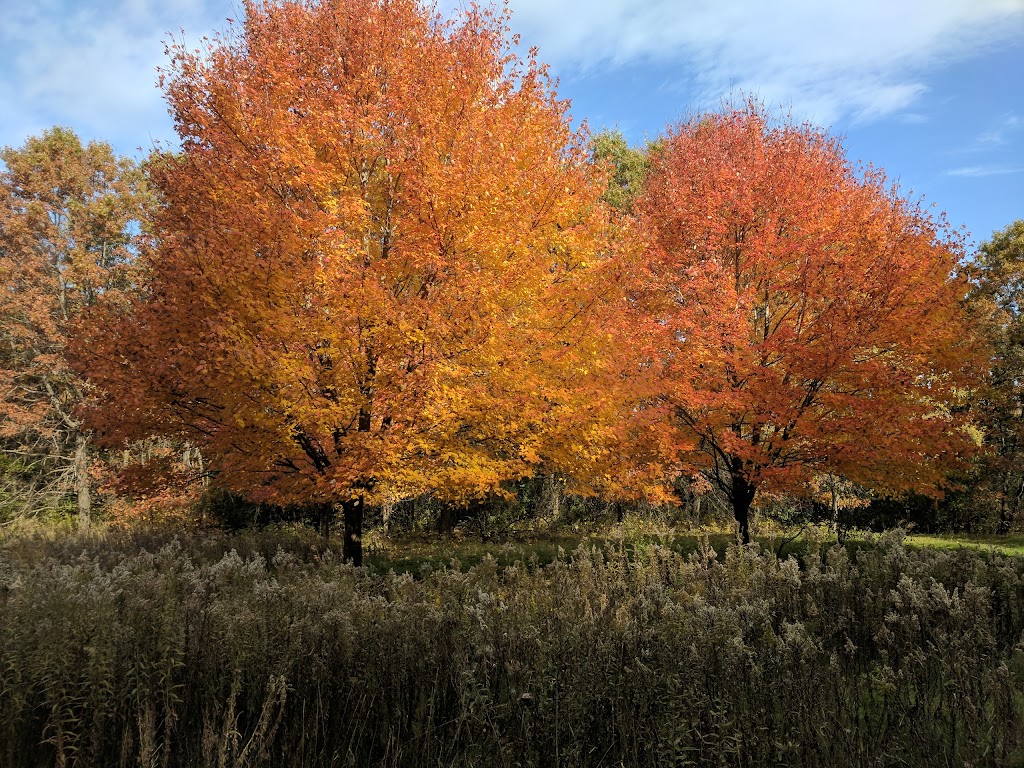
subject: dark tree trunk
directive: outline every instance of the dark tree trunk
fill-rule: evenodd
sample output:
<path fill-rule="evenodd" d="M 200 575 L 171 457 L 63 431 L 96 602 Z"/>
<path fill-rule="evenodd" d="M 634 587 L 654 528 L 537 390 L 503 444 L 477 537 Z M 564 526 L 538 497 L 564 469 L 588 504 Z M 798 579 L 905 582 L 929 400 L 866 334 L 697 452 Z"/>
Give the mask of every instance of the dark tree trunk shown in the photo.
<path fill-rule="evenodd" d="M 439 535 L 449 536 L 453 533 L 457 520 L 456 508 L 451 503 L 443 502 L 440 506 L 437 528 Z"/>
<path fill-rule="evenodd" d="M 442 536 L 451 536 L 454 534 L 456 525 L 459 521 L 459 511 L 454 504 L 447 502 L 441 502 L 439 511 L 437 509 L 437 532 Z"/>
<path fill-rule="evenodd" d="M 355 499 L 348 500 L 343 503 L 344 532 L 343 551 L 343 558 L 346 562 L 350 562 L 357 567 L 362 565 L 363 554 L 362 545 L 362 534 L 364 506 L 362 496 Z"/>
<path fill-rule="evenodd" d="M 333 504 L 329 503 L 322 503 L 317 506 L 315 515 L 321 538 L 323 547 L 326 549 L 329 544 L 332 524 L 335 516 L 335 510 Z"/>
<path fill-rule="evenodd" d="M 732 474 L 731 500 L 733 505 L 734 515 L 739 527 L 739 533 L 742 545 L 750 544 L 749 523 L 750 508 L 756 493 L 756 487 L 750 484 L 737 469 Z"/>
<path fill-rule="evenodd" d="M 1004 471 L 1003 475 L 1001 491 L 999 498 L 1000 513 L 996 533 L 1000 535 L 1008 534 L 1010 529 L 1010 506 L 1008 497 L 1009 493 L 1009 472 Z"/>
<path fill-rule="evenodd" d="M 839 495 L 835 480 L 833 478 L 831 490 L 831 509 L 832 521 L 837 537 L 837 543 L 841 546 L 845 546 L 846 540 L 846 528 L 843 522 L 839 505 Z"/>

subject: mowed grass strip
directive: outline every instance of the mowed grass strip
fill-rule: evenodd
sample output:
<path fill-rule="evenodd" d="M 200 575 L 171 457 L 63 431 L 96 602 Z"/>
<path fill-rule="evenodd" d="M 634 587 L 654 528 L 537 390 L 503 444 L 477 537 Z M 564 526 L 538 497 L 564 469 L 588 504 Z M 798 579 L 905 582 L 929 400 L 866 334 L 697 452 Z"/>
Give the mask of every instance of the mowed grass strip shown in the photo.
<path fill-rule="evenodd" d="M 999 535 L 995 534 L 916 534 L 906 536 L 905 544 L 914 547 L 926 547 L 945 550 L 966 548 L 984 551 L 993 551 L 1005 555 L 1019 557 L 1024 555 L 1024 534 Z"/>

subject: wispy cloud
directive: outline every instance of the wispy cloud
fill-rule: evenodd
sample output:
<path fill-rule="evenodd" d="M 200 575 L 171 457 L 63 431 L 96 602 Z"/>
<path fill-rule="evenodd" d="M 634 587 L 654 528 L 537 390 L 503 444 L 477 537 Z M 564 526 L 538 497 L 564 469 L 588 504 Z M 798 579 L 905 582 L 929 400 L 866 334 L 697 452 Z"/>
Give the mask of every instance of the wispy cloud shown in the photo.
<path fill-rule="evenodd" d="M 154 0 L 37 0 L 5 6 L 0 33 L 0 97 L 6 109 L 0 110 L 0 145 L 19 145 L 28 136 L 54 124 L 71 125 L 85 137 L 99 137 L 113 142 L 121 152 L 131 152 L 138 144 L 173 137 L 156 81 L 156 68 L 164 62 L 164 44 L 169 32 L 178 33 L 184 27 L 191 41 L 225 25 L 225 17 L 240 13 L 236 0 L 177 0 L 173 4 Z"/>
<path fill-rule="evenodd" d="M 641 62 L 676 66 L 682 77 L 692 78 L 704 102 L 712 103 L 731 90 L 757 91 L 767 102 L 791 104 L 801 113 L 826 124 L 842 117 L 869 120 L 906 109 L 926 90 L 921 74 L 929 68 L 1024 34 L 1024 0 L 860 0 L 856 2 L 833 2 L 822 0 L 649 0 L 512 0 L 513 25 L 527 40 L 540 45 L 542 58 L 553 61 L 562 71 L 585 73 L 596 68 Z"/>
<path fill-rule="evenodd" d="M 957 168 L 946 171 L 945 175 L 950 176 L 974 178 L 1009 175 L 1014 174 L 1024 173 L 1024 166 L 1016 165 L 1007 165 L 991 164 L 989 165 L 976 165 Z"/>
<path fill-rule="evenodd" d="M 904 113 L 926 92 L 923 74 L 930 68 L 1024 34 L 1024 0 L 772 0 L 510 0 L 514 26 L 564 77 L 628 65 L 656 64 L 663 90 L 687 93 L 688 106 L 712 106 L 731 91 L 756 92 L 770 104 L 790 104 L 799 114 L 824 124 Z M 183 27 L 191 41 L 225 26 L 225 19 L 242 17 L 240 0 L 34 0 L 6 3 L 0 31 L 0 144 L 20 144 L 27 135 L 57 123 L 70 125 L 84 135 L 110 139 L 121 152 L 173 135 L 156 82 L 155 68 L 163 62 L 163 40 Z M 979 140 L 995 144 L 1004 140 L 1006 125 Z M 438 0 L 441 11 L 468 4 L 468 0 Z"/>
<path fill-rule="evenodd" d="M 1002 148 L 1009 144 L 1020 134 L 1024 133 L 1024 118 L 1012 114 L 1004 117 L 994 126 L 986 130 L 979 135 L 973 148 L 977 150 L 989 150 Z"/>

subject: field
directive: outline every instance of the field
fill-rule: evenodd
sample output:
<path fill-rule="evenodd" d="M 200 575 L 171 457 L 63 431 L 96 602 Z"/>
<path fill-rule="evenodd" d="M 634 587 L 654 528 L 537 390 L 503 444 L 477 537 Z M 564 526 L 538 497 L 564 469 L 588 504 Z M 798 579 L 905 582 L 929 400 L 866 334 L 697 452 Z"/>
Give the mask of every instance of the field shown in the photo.
<path fill-rule="evenodd" d="M 368 568 L 354 569 L 301 531 L 282 530 L 234 535 L 141 533 L 13 537 L 0 545 L 0 765 L 21 766 L 621 766 L 1019 765 L 1024 759 L 1024 560 L 988 549 L 907 546 L 897 533 L 843 547 L 810 539 L 779 560 L 774 540 L 742 550 L 721 537 L 616 535 L 513 544 L 404 542 L 400 550 L 383 540 L 368 542 Z"/>

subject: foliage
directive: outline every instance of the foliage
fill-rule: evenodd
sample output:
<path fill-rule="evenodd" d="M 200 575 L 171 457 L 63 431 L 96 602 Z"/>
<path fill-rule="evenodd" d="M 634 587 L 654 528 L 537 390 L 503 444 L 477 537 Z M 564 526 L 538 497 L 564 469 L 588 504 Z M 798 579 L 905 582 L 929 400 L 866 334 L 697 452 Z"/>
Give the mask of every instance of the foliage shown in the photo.
<path fill-rule="evenodd" d="M 112 526 L 157 525 L 176 524 L 185 529 L 204 523 L 206 511 L 202 503 L 208 482 L 201 453 L 192 446 L 158 437 L 134 442 L 119 452 L 110 452 L 107 457 L 104 476 L 99 490 L 108 497 L 103 522 Z"/>
<path fill-rule="evenodd" d="M 602 240 L 607 213 L 598 199 L 605 180 L 588 161 L 585 137 L 572 131 L 564 102 L 557 100 L 542 64 L 511 54 L 503 16 L 471 7 L 449 22 L 431 16 L 417 0 L 343 2 L 247 4 L 245 26 L 199 53 L 174 45 L 164 84 L 182 141 L 182 152 L 154 161 L 150 172 L 164 202 L 154 224 L 160 239 L 148 294 L 126 312 L 97 315 L 80 345 L 81 367 L 104 393 L 91 418 L 110 442 L 156 434 L 185 438 L 200 447 L 223 487 L 270 504 L 342 504 L 358 529 L 363 504 L 381 504 L 429 491 L 460 502 L 501 491 L 503 481 L 530 474 L 538 463 L 575 470 L 594 460 L 581 446 L 597 445 L 590 411 L 600 412 L 607 397 L 591 382 L 605 378 L 597 355 L 608 338 L 593 313 L 612 301 L 610 245 Z"/>
<path fill-rule="evenodd" d="M 658 154 L 637 205 L 641 231 L 649 233 L 648 270 L 637 282 L 636 293 L 652 320 L 657 347 L 656 364 L 665 383 L 661 396 L 677 433 L 677 451 L 683 463 L 701 471 L 729 497 L 745 537 L 749 506 L 758 492 L 814 493 L 809 481 L 827 472 L 885 494 L 911 489 L 939 494 L 948 472 L 962 466 L 974 448 L 960 407 L 966 387 L 980 379 L 984 345 L 976 341 L 961 306 L 968 287 L 958 268 L 963 251 L 958 238 L 919 205 L 899 195 L 876 168 L 856 169 L 846 158 L 840 142 L 815 127 L 772 118 L 755 102 L 719 113 L 702 116 L 672 130 Z"/>
<path fill-rule="evenodd" d="M 982 244 L 969 270 L 973 285 L 970 299 L 976 322 L 991 344 L 994 354 L 987 388 L 983 389 L 973 403 L 987 445 L 993 448 L 968 481 L 972 486 L 966 502 L 977 508 L 994 507 L 994 530 L 1005 534 L 1019 520 L 1024 509 L 1024 424 L 1021 418 L 1024 401 L 1024 267 L 1024 220 L 1020 220 L 993 235 L 991 240 Z"/>
<path fill-rule="evenodd" d="M 88 524 L 91 486 L 88 436 L 73 409 L 83 400 L 83 382 L 71 369 L 64 355 L 74 322 L 84 309 L 99 302 L 121 302 L 137 283 L 135 260 L 142 236 L 140 228 L 148 198 L 140 171 L 131 160 L 116 157 L 108 144 L 91 142 L 86 145 L 69 129 L 56 127 L 28 139 L 22 148 L 5 148 L 0 152 L 5 168 L 0 174 L 0 316 L 0 438 L 9 457 L 20 465 L 17 473 L 4 473 L 12 492 L 10 510 L 28 514 L 61 505 L 69 494 L 76 492 L 81 523 Z"/>
<path fill-rule="evenodd" d="M 721 559 L 708 546 L 686 558 L 655 546 L 626 551 L 583 549 L 544 568 L 522 564 L 502 569 L 489 559 L 470 569 L 424 569 L 419 578 L 354 569 L 283 533 L 235 538 L 16 539 L 3 543 L 0 558 L 0 758 L 5 766 L 185 765 L 224 766 L 620 765 L 1011 765 L 1021 759 L 1024 607 L 1024 561 L 998 555 L 908 550 L 894 536 L 855 552 L 810 550 L 800 563 L 733 547 Z"/>
<path fill-rule="evenodd" d="M 648 155 L 652 150 L 652 145 L 645 150 L 630 146 L 620 130 L 605 130 L 595 135 L 591 140 L 591 153 L 594 163 L 610 165 L 612 170 L 604 197 L 605 201 L 614 208 L 627 213 L 631 210 L 635 199 L 640 192 L 650 167 L 650 161 Z"/>

